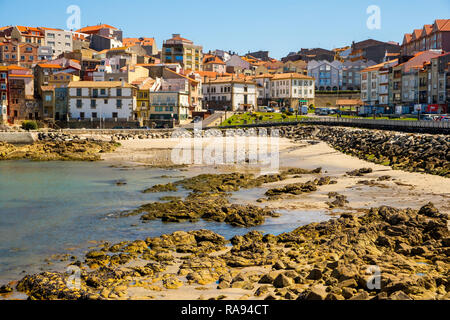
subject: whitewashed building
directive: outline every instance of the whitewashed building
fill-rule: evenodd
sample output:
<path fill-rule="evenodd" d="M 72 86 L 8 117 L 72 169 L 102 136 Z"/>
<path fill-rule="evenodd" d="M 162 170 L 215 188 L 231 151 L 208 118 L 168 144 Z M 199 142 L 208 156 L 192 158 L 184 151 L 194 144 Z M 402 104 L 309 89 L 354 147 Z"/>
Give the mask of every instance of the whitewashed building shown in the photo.
<path fill-rule="evenodd" d="M 297 73 L 283 73 L 281 74 L 275 74 L 270 80 L 270 99 L 279 102 L 279 106 L 282 106 L 295 108 L 302 105 L 308 105 L 312 104 L 315 97 L 315 79 L 312 77 Z"/>
<path fill-rule="evenodd" d="M 257 106 L 257 83 L 254 81 L 246 78 L 221 77 L 216 79 L 206 78 L 203 82 L 203 105 L 204 109 L 226 110 L 231 111 L 245 111 L 256 110 Z"/>
<path fill-rule="evenodd" d="M 136 100 L 133 86 L 124 82 L 108 81 L 102 81 L 98 82 L 90 81 L 77 81 L 75 82 L 70 82 L 68 86 L 69 90 L 69 96 L 68 100 L 69 106 L 69 115 L 71 119 L 78 119 L 82 120 L 86 119 L 123 120 L 132 120 L 133 111 L 135 110 Z"/>

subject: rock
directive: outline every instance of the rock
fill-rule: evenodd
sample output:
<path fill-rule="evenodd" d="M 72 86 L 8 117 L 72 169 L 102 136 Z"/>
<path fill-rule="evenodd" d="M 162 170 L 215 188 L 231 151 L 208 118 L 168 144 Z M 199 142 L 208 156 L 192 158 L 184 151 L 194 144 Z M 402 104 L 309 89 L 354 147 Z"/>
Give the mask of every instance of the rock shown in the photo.
<path fill-rule="evenodd" d="M 263 285 L 261 286 L 256 290 L 254 295 L 258 297 L 262 296 L 268 293 L 269 291 L 269 286 L 267 285 Z"/>
<path fill-rule="evenodd" d="M 393 293 L 389 296 L 390 301 L 391 300 L 412 300 L 409 296 L 402 291 L 397 291 Z"/>
<path fill-rule="evenodd" d="M 326 291 L 326 287 L 322 285 L 314 285 L 316 286 L 312 286 L 307 292 L 305 298 L 307 300 L 325 300 L 328 294 Z"/>
<path fill-rule="evenodd" d="M 316 268 L 315 268 L 311 270 L 307 278 L 307 279 L 314 280 L 318 280 L 322 278 L 322 271 L 320 269 Z"/>
<path fill-rule="evenodd" d="M 347 279 L 349 280 L 345 280 L 338 283 L 338 287 L 341 288 L 347 287 L 350 288 L 356 288 L 358 286 L 357 282 L 353 279 Z"/>
<path fill-rule="evenodd" d="M 269 272 L 269 273 L 262 276 L 259 282 L 261 284 L 273 284 L 275 278 L 280 274 L 276 272 Z"/>
<path fill-rule="evenodd" d="M 358 293 L 350 298 L 349 300 L 367 300 L 369 299 L 369 295 L 366 291 L 362 291 Z"/>
<path fill-rule="evenodd" d="M 273 282 L 273 285 L 277 288 L 282 288 L 290 286 L 294 284 L 294 282 L 292 278 L 287 277 L 283 274 L 279 274 L 275 279 Z"/>
<path fill-rule="evenodd" d="M 277 261 L 273 266 L 272 268 L 275 270 L 279 270 L 286 269 L 286 265 L 281 261 Z"/>
<path fill-rule="evenodd" d="M 439 212 L 431 202 L 429 202 L 429 203 L 422 207 L 420 209 L 418 213 L 418 214 L 423 215 L 430 217 L 435 217 L 439 216 Z"/>
<path fill-rule="evenodd" d="M 326 297 L 325 300 L 345 300 L 345 298 L 341 295 L 333 293 L 329 293 Z"/>
<path fill-rule="evenodd" d="M 183 282 L 176 278 L 172 277 L 171 278 L 165 279 L 163 281 L 163 286 L 167 289 L 177 289 L 183 286 Z"/>
<path fill-rule="evenodd" d="M 13 289 L 10 285 L 6 284 L 8 285 L 4 285 L 0 287 L 0 294 L 4 294 L 9 293 L 13 291 Z"/>

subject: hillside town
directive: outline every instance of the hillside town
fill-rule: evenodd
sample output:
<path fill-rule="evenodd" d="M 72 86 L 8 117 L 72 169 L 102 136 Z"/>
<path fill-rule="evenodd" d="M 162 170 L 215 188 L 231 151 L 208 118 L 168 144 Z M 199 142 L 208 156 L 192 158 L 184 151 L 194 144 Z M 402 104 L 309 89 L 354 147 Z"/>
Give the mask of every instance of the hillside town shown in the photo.
<path fill-rule="evenodd" d="M 384 42 L 371 39 L 350 43 L 346 47 L 330 49 L 318 48 L 302 48 L 297 52 L 291 52 L 279 60 L 270 57 L 269 50 L 240 54 L 224 48 L 206 52 L 201 45 L 185 38 L 180 34 L 174 34 L 159 46 L 153 37 L 125 38 L 124 31 L 107 24 L 88 26 L 75 31 L 47 27 L 7 26 L 0 28 L 0 82 L 1 124 L 15 126 L 32 119 L 52 128 L 153 128 L 182 126 L 220 111 L 230 115 L 237 112 L 287 112 L 303 114 L 321 108 L 354 114 L 362 116 L 383 115 L 393 116 L 448 113 L 450 100 L 450 19 L 438 19 L 403 35 L 402 42 Z"/>

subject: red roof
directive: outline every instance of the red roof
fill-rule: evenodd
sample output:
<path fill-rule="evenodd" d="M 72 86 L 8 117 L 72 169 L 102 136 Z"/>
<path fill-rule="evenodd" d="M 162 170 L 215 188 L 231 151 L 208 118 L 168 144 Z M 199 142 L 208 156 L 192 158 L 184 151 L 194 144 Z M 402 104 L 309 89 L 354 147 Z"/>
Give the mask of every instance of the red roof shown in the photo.
<path fill-rule="evenodd" d="M 75 32 L 84 33 L 88 33 L 88 34 L 92 33 L 96 33 L 100 30 L 106 28 L 117 30 L 119 30 L 118 29 L 112 26 L 105 24 L 99 24 L 101 25 L 92 26 L 88 26 L 80 29 Z"/>
<path fill-rule="evenodd" d="M 438 30 L 441 31 L 450 31 L 450 19 L 437 19 L 435 22 L 435 24 Z"/>

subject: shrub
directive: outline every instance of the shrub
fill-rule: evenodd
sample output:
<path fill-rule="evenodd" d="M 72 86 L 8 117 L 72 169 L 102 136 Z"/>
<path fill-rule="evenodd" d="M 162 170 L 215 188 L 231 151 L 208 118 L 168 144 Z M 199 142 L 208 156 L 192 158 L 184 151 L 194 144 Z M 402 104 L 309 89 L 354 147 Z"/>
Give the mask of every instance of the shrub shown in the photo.
<path fill-rule="evenodd" d="M 22 128 L 25 130 L 37 130 L 38 128 L 38 126 L 36 122 L 34 121 L 24 121 L 22 124 Z"/>

